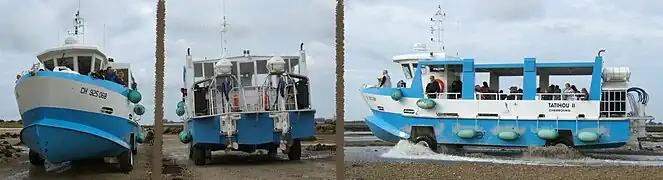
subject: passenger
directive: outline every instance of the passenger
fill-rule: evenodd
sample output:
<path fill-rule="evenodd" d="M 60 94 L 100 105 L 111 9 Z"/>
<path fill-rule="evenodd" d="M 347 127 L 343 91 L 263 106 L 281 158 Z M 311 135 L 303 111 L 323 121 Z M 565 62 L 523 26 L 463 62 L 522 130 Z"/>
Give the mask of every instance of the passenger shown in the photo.
<path fill-rule="evenodd" d="M 487 82 L 485 81 L 482 82 L 483 86 L 480 87 L 479 91 L 482 93 L 488 93 L 490 89 Z"/>
<path fill-rule="evenodd" d="M 557 100 L 562 100 L 562 96 L 561 95 L 562 91 L 559 86 L 560 85 L 554 85 L 554 90 L 553 92 L 557 94 L 553 96 L 554 98 L 552 99 Z"/>
<path fill-rule="evenodd" d="M 565 88 L 563 92 L 562 93 L 563 99 L 566 100 L 574 100 L 577 98 L 572 94 L 575 92 L 571 87 L 570 83 L 565 83 Z"/>
<path fill-rule="evenodd" d="M 430 82 L 426 85 L 426 91 L 425 91 L 428 97 L 431 98 L 435 99 L 438 96 L 436 96 L 440 89 L 439 83 L 435 80 L 435 77 L 431 75 L 429 78 Z"/>
<path fill-rule="evenodd" d="M 581 91 L 582 94 L 581 97 L 582 100 L 588 100 L 589 93 L 588 92 L 586 88 L 582 88 Z"/>
<path fill-rule="evenodd" d="M 117 74 L 118 76 L 117 80 L 119 84 L 124 85 L 122 86 L 128 87 L 128 83 L 126 82 L 124 82 L 124 75 L 120 70 Z"/>
<path fill-rule="evenodd" d="M 506 100 L 507 99 L 507 95 L 503 93 L 505 92 L 503 90 L 499 90 L 499 96 L 500 100 Z"/>
<path fill-rule="evenodd" d="M 388 72 L 385 68 L 385 70 L 383 70 L 383 74 L 378 87 L 383 88 L 391 88 L 391 82 L 389 74 L 388 76 Z"/>

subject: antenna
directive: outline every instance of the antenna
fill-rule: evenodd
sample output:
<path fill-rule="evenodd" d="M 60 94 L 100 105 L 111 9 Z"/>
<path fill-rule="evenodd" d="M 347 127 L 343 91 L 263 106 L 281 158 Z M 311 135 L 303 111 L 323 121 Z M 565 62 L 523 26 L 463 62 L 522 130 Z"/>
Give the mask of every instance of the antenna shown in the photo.
<path fill-rule="evenodd" d="M 226 18 L 226 4 L 225 0 L 222 0 L 222 9 L 223 11 L 222 16 L 223 20 L 222 18 L 221 37 L 221 58 L 226 57 L 229 55 L 226 48 L 227 42 L 225 38 L 225 34 L 227 31 L 228 24 Z"/>
<path fill-rule="evenodd" d="M 103 41 L 102 48 L 105 49 L 106 43 L 106 24 L 104 24 L 103 27 Z"/>
<path fill-rule="evenodd" d="M 84 42 L 84 20 L 81 16 L 80 18 L 80 5 L 81 1 L 79 0 L 78 3 L 78 9 L 74 17 L 75 17 L 73 20 L 73 31 L 71 30 L 68 32 L 71 36 L 79 38 L 81 42 Z"/>
<path fill-rule="evenodd" d="M 431 42 L 435 43 L 439 46 L 440 50 L 440 51 L 444 51 L 443 38 L 443 30 L 444 32 L 443 25 L 443 21 L 444 21 L 446 17 L 446 13 L 442 11 L 441 7 L 442 6 L 438 5 L 438 9 L 435 14 L 431 19 L 430 17 L 432 24 L 430 27 L 430 32 L 432 37 L 430 38 Z"/>

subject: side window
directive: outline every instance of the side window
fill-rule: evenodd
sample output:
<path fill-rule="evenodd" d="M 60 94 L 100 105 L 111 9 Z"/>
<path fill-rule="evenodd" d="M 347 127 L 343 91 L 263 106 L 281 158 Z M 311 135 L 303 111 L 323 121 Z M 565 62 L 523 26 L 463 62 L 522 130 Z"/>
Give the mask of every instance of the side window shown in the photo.
<path fill-rule="evenodd" d="M 411 70 L 409 64 L 402 64 L 403 71 L 405 75 L 405 78 L 408 79 L 412 79 L 412 75 Z"/>
<path fill-rule="evenodd" d="M 102 63 L 101 59 L 97 58 L 95 58 L 94 69 L 96 71 L 101 69 L 101 64 L 102 66 L 101 62 Z"/>
<path fill-rule="evenodd" d="M 77 57 L 78 63 L 78 72 L 83 75 L 89 75 L 91 71 L 92 56 L 79 56 Z"/>
<path fill-rule="evenodd" d="M 285 71 L 289 73 L 291 72 L 290 65 L 290 63 L 291 59 L 284 59 L 285 63 Z"/>
<path fill-rule="evenodd" d="M 203 77 L 203 67 L 202 63 L 194 63 L 194 77 Z"/>
<path fill-rule="evenodd" d="M 214 63 L 210 62 L 211 63 L 204 63 L 204 74 L 205 78 L 213 77 L 215 73 L 214 70 Z"/>
<path fill-rule="evenodd" d="M 54 68 L 54 60 L 51 59 L 49 60 L 44 61 L 44 67 L 49 70 L 52 71 Z"/>
<path fill-rule="evenodd" d="M 72 57 L 64 57 L 62 58 L 57 58 L 57 62 L 58 66 L 64 66 L 72 70 L 74 70 L 74 58 Z"/>
<path fill-rule="evenodd" d="M 260 74 L 268 74 L 268 71 L 266 66 L 267 64 L 267 60 L 257 60 L 256 63 L 257 68 L 257 72 L 255 73 Z"/>
<path fill-rule="evenodd" d="M 252 78 L 255 73 L 254 72 L 254 63 L 252 62 L 247 62 L 243 63 L 240 63 L 240 69 L 241 73 L 240 76 L 241 80 L 241 85 L 244 86 L 252 86 L 253 82 L 252 83 Z"/>

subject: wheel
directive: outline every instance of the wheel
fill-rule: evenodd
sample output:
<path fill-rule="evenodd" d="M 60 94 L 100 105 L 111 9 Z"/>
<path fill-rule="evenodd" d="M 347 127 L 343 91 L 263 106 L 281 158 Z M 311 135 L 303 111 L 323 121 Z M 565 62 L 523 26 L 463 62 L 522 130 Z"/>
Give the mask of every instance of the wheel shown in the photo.
<path fill-rule="evenodd" d="M 29 161 L 32 165 L 37 166 L 43 166 L 45 161 L 44 158 L 41 157 L 40 154 L 35 151 L 31 150 L 29 152 Z"/>
<path fill-rule="evenodd" d="M 267 149 L 268 151 L 268 156 L 273 157 L 278 157 L 278 145 L 274 143 L 273 143 L 269 145 Z"/>
<path fill-rule="evenodd" d="M 195 165 L 205 165 L 206 155 L 206 149 L 205 149 L 201 147 L 194 147 L 196 146 L 192 147 L 193 151 L 192 156 L 192 160 L 193 160 Z"/>
<path fill-rule="evenodd" d="M 126 173 L 131 172 L 133 169 L 134 161 L 132 151 L 133 150 L 129 150 L 124 152 L 118 156 L 118 160 L 120 168 L 120 171 Z"/>
<path fill-rule="evenodd" d="M 135 136 L 132 134 L 130 141 L 131 151 L 132 155 L 135 155 L 133 156 L 137 155 L 137 149 L 136 145 L 137 146 L 135 142 Z"/>
<path fill-rule="evenodd" d="M 288 159 L 291 160 L 300 160 L 301 158 L 301 141 L 298 139 L 292 139 L 293 143 L 288 153 Z"/>
<path fill-rule="evenodd" d="M 431 138 L 427 136 L 419 136 L 412 142 L 415 144 L 422 145 L 429 148 L 430 150 L 434 152 L 438 152 L 438 145 L 436 141 L 435 141 Z"/>
<path fill-rule="evenodd" d="M 554 146 L 563 145 L 567 147 L 568 148 L 573 148 L 573 145 L 570 140 L 562 138 L 558 138 L 558 139 L 553 140 L 546 144 L 548 145 L 545 146 Z"/>
<path fill-rule="evenodd" d="M 192 145 L 193 144 L 188 144 L 188 150 L 189 154 L 188 152 L 189 156 L 188 154 L 189 159 L 193 159 L 193 150 L 194 152 Z"/>

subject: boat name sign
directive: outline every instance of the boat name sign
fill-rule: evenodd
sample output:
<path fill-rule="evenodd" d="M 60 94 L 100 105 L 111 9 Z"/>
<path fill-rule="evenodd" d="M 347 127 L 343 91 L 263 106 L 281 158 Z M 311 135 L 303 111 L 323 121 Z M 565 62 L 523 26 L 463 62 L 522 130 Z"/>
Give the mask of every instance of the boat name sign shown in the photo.
<path fill-rule="evenodd" d="M 106 99 L 108 95 L 106 92 L 101 91 L 93 89 L 92 89 L 85 87 L 81 87 L 80 92 L 82 94 L 89 95 L 89 96 L 98 98 L 102 99 Z"/>
<path fill-rule="evenodd" d="M 576 106 L 576 104 L 574 103 L 563 103 L 555 102 L 553 103 L 548 103 L 549 108 L 549 112 L 570 112 L 572 108 L 575 108 Z"/>

